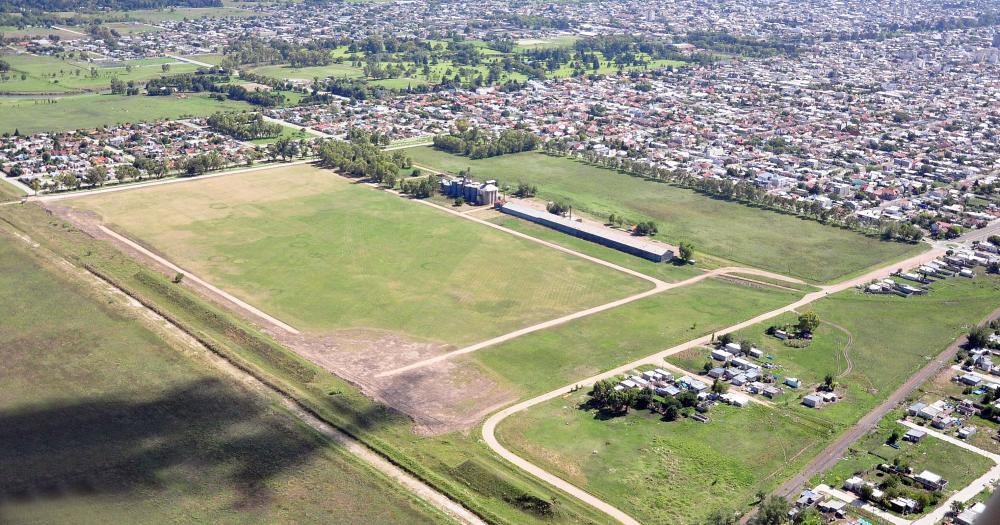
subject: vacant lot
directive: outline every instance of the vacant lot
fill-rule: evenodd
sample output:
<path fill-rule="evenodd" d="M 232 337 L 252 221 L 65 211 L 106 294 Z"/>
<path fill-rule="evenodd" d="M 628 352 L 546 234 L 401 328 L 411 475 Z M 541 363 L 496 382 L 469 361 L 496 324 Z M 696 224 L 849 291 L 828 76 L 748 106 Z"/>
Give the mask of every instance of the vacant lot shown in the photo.
<path fill-rule="evenodd" d="M 872 266 L 918 252 L 925 248 L 895 243 L 888 243 L 810 221 L 707 197 L 692 191 L 628 176 L 573 160 L 536 153 L 527 153 L 476 160 L 455 156 L 425 146 L 406 150 L 417 164 L 454 172 L 471 166 L 474 178 L 495 179 L 507 184 L 525 182 L 538 185 L 540 199 L 564 200 L 575 208 L 603 219 L 613 213 L 634 220 L 655 220 L 660 228 L 659 238 L 675 244 L 681 241 L 693 242 L 698 252 L 788 275 L 821 282 L 832 281 Z"/>
<path fill-rule="evenodd" d="M 6 306 L 0 321 L 0 443 L 0 521 L 7 523 L 107 523 L 135 521 L 138 515 L 145 523 L 209 522 L 251 523 L 266 522 L 437 522 L 443 520 L 339 449 L 324 442 L 262 396 L 245 390 L 184 345 L 174 348 L 141 326 L 133 309 L 62 277 L 65 267 L 53 268 L 29 255 L 4 232 L 0 234 L 0 302 Z"/>
<path fill-rule="evenodd" d="M 98 213 L 116 228 L 146 242 L 181 265 L 298 328 L 317 334 L 349 329 L 371 329 L 454 345 L 474 342 L 648 288 L 649 284 L 627 275 L 443 213 L 416 203 L 351 183 L 329 171 L 299 166 L 242 175 L 84 198 L 75 205 Z"/>
<path fill-rule="evenodd" d="M 216 101 L 203 95 L 177 96 L 156 96 L 81 95 L 52 99 L 0 98 L 0 133 L 11 133 L 18 130 L 23 134 L 58 131 L 68 131 L 124 123 L 209 115 L 218 111 L 232 111 L 250 109 L 250 105 L 243 102 L 233 101 Z"/>
<path fill-rule="evenodd" d="M 762 289 L 730 284 L 714 278 L 699 283 L 669 291 L 547 330 L 531 334 L 472 354 L 472 359 L 518 386 L 524 394 L 544 392 L 674 346 L 796 300 L 800 295 L 772 289 Z"/>
<path fill-rule="evenodd" d="M 588 397 L 581 391 L 534 407 L 505 420 L 498 429 L 498 439 L 516 453 L 620 508 L 643 523 L 660 524 L 699 523 L 714 509 L 745 512 L 759 490 L 767 491 L 803 466 L 821 448 L 826 434 L 772 410 L 755 405 L 740 409 L 719 405 L 711 410 L 709 424 L 686 419 L 668 422 L 646 411 L 634 411 L 627 416 L 607 418 L 595 411 L 578 408 Z"/>

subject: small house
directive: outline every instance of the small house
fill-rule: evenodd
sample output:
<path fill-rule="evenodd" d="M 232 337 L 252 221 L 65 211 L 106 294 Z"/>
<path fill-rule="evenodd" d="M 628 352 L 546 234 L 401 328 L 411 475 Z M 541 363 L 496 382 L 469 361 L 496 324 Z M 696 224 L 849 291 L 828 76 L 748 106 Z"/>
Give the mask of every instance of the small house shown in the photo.
<path fill-rule="evenodd" d="M 801 380 L 793 377 L 789 377 L 784 379 L 784 384 L 792 388 L 799 388 L 801 385 Z"/>
<path fill-rule="evenodd" d="M 957 436 L 961 439 L 968 439 L 977 432 L 977 426 L 969 426 L 963 427 L 958 430 Z"/>
<path fill-rule="evenodd" d="M 924 470 L 913 479 L 929 490 L 935 491 L 943 488 L 947 485 L 947 481 L 941 478 L 941 476 L 927 470 Z"/>
<path fill-rule="evenodd" d="M 959 378 L 959 381 L 964 384 L 971 386 L 976 386 L 982 381 L 980 377 L 974 374 L 970 373 L 966 373 Z"/>
<path fill-rule="evenodd" d="M 843 486 L 845 490 L 853 492 L 858 492 L 865 483 L 863 479 L 857 476 L 855 476 L 850 478 L 845 481 Z"/>
<path fill-rule="evenodd" d="M 814 408 L 819 408 L 822 403 L 822 398 L 817 395 L 808 395 L 802 398 L 802 404 L 807 407 Z"/>
<path fill-rule="evenodd" d="M 730 360 L 733 356 L 733 354 L 725 350 L 717 349 L 713 349 L 711 353 L 712 359 L 719 361 L 726 362 Z"/>
<path fill-rule="evenodd" d="M 707 375 L 714 379 L 718 379 L 723 377 L 726 373 L 726 369 L 719 367 L 717 367 L 710 370 Z"/>
<path fill-rule="evenodd" d="M 763 357 L 763 352 L 759 349 L 755 347 L 751 347 L 747 353 L 750 357 L 754 358 L 759 359 Z"/>
<path fill-rule="evenodd" d="M 926 435 L 926 431 L 915 429 L 909 429 L 903 437 L 904 440 L 909 442 L 916 443 L 920 442 Z"/>

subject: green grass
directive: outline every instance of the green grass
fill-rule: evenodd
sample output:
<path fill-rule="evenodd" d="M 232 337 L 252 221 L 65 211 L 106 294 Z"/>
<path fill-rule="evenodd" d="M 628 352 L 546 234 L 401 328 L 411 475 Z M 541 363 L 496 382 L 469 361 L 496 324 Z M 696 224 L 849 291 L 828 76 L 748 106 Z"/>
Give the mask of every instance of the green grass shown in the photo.
<path fill-rule="evenodd" d="M 729 284 L 716 279 L 708 279 L 699 283 L 668 291 L 547 330 L 533 333 L 475 353 L 470 358 L 476 363 L 495 372 L 521 389 L 523 394 L 541 393 L 618 366 L 712 332 L 797 299 L 799 295 L 770 289 L 761 289 Z"/>
<path fill-rule="evenodd" d="M 916 444 L 899 440 L 899 450 L 884 444 L 895 429 L 901 436 L 909 429 L 895 422 L 901 417 L 900 412 L 894 411 L 881 421 L 876 428 L 852 444 L 847 454 L 834 467 L 818 476 L 816 481 L 841 489 L 845 480 L 859 474 L 868 481 L 880 482 L 881 477 L 875 467 L 882 463 L 890 464 L 897 459 L 904 465 L 909 465 L 916 474 L 928 469 L 941 476 L 950 483 L 942 495 L 942 502 L 953 492 L 964 488 L 984 474 L 994 465 L 990 459 L 928 435 Z"/>
<path fill-rule="evenodd" d="M 667 282 L 675 282 L 695 276 L 701 273 L 694 265 L 676 265 L 669 263 L 657 263 L 610 248 L 533 223 L 507 215 L 502 215 L 488 220 L 489 221 L 513 230 L 521 232 L 546 241 L 552 242 L 590 256 L 596 257 Z"/>
<path fill-rule="evenodd" d="M 740 409 L 716 405 L 710 413 L 711 422 L 703 423 L 688 419 L 667 422 L 646 411 L 632 411 L 629 415 L 607 419 L 594 411 L 577 408 L 588 396 L 582 391 L 552 400 L 512 416 L 499 425 L 498 434 L 500 441 L 511 450 L 621 509 L 643 523 L 659 524 L 700 523 L 713 509 L 744 512 L 754 501 L 757 490 L 768 491 L 801 468 L 821 448 L 826 434 L 757 404 Z"/>
<path fill-rule="evenodd" d="M 361 70 L 348 64 L 331 64 L 326 66 L 320 66 L 296 68 L 284 65 L 272 65 L 253 68 L 250 71 L 257 74 L 275 78 L 285 79 L 289 79 L 293 78 L 311 80 L 315 77 L 322 79 L 333 76 L 338 77 L 357 78 L 363 75 Z"/>
<path fill-rule="evenodd" d="M 412 420 L 377 404 L 353 386 L 279 345 L 252 326 L 200 297 L 185 287 L 174 286 L 164 277 L 146 268 L 106 243 L 98 241 L 62 221 L 52 218 L 39 205 L 30 205 L 0 207 L 0 219 L 11 222 L 74 265 L 92 268 L 211 346 L 215 352 L 294 398 L 322 418 L 358 439 L 457 501 L 461 501 L 490 522 L 535 524 L 539 525 L 608 523 L 608 518 L 591 507 L 563 494 L 499 458 L 478 437 L 475 429 L 433 437 L 414 434 Z M 498 497 L 498 493 L 552 501 L 555 507 L 552 516 L 541 516 L 524 509 L 513 500 Z M 468 462 L 483 468 L 465 468 Z"/>
<path fill-rule="evenodd" d="M 314 135 L 305 132 L 300 129 L 282 125 L 281 133 L 277 136 L 269 138 L 257 139 L 249 141 L 254 144 L 262 144 L 264 145 L 273 143 L 282 138 L 288 138 L 293 140 L 308 139 L 314 138 Z"/>
<path fill-rule="evenodd" d="M 453 344 L 471 343 L 648 288 L 649 284 L 624 274 L 372 189 L 354 184 L 330 172 L 304 166 L 139 190 L 111 197 L 98 195 L 75 201 L 76 205 L 96 212 L 128 234 L 149 243 L 184 267 L 302 330 L 324 333 L 347 329 L 372 329 L 406 333 L 412 337 Z"/>
<path fill-rule="evenodd" d="M 202 95 L 191 95 L 185 98 L 171 96 L 167 97 L 104 95 L 80 95 L 55 99 L 0 98 L 0 133 L 10 133 L 16 130 L 26 134 L 47 131 L 69 131 L 132 122 L 182 118 L 188 116 L 206 116 L 218 111 L 233 111 L 251 109 L 250 105 L 243 102 L 233 101 L 217 101 Z"/>
<path fill-rule="evenodd" d="M 0 202 L 6 202 L 19 199 L 24 196 L 23 192 L 12 184 L 6 182 L 0 181 Z"/>
<path fill-rule="evenodd" d="M 320 439 L 285 412 L 273 399 L 250 392 L 211 365 L 202 354 L 170 346 L 137 321 L 135 309 L 66 277 L 66 268 L 28 254 L 22 242 L 8 236 L 6 226 L 0 232 L 0 301 L 8 307 L 0 320 L 0 356 L 5 364 L 0 371 L 0 437 L 5 445 L 0 450 L 0 493 L 5 501 L 0 514 L 4 523 L 105 523 L 134 521 L 138 515 L 146 523 L 211 522 L 254 523 L 264 522 L 435 523 L 447 521 L 339 448 Z"/>
<path fill-rule="evenodd" d="M 749 339 L 768 354 L 774 355 L 777 375 L 797 377 L 803 381 L 803 387 L 785 394 L 778 401 L 791 407 L 845 426 L 853 423 L 880 403 L 909 377 L 952 343 L 954 339 L 997 307 L 1000 279 L 983 273 L 975 279 L 954 278 L 936 282 L 928 295 L 904 298 L 893 295 L 865 295 L 851 289 L 819 300 L 806 308 L 816 312 L 821 320 L 833 323 L 853 334 L 854 341 L 847 353 L 853 364 L 852 372 L 838 379 L 844 399 L 818 410 L 801 407 L 799 398 L 821 383 L 828 372 L 839 376 L 848 366 L 842 354 L 849 336 L 839 329 L 824 323 L 809 346 L 801 349 L 787 347 L 780 341 L 763 333 L 766 327 L 794 321 L 795 316 L 790 314 L 750 327 L 733 335 L 736 340 Z"/>
<path fill-rule="evenodd" d="M 63 60 L 53 57 L 22 54 L 24 55 L 6 55 L 2 58 L 9 63 L 12 68 L 7 81 L 0 80 L 0 93 L 42 94 L 105 90 L 110 89 L 111 80 L 116 79 L 126 82 L 131 80 L 140 83 L 167 74 L 177 74 L 195 71 L 199 66 L 166 58 L 133 60 L 126 64 L 104 65 L 73 60 Z M 168 73 L 161 70 L 164 64 L 170 65 Z M 97 71 L 97 76 L 91 76 L 91 67 Z M 130 65 L 133 69 L 129 72 L 125 65 Z"/>
<path fill-rule="evenodd" d="M 675 244 L 681 241 L 693 242 L 697 251 L 739 263 L 813 281 L 826 282 L 921 251 L 927 247 L 885 242 L 807 220 L 707 197 L 693 191 L 624 175 L 569 159 L 536 153 L 524 153 L 476 160 L 455 156 L 424 146 L 406 151 L 417 164 L 452 172 L 471 167 L 474 176 L 481 179 L 495 179 L 508 184 L 523 182 L 538 185 L 540 199 L 565 200 L 576 209 L 604 219 L 613 213 L 634 220 L 655 220 L 661 233 L 656 237 Z"/>

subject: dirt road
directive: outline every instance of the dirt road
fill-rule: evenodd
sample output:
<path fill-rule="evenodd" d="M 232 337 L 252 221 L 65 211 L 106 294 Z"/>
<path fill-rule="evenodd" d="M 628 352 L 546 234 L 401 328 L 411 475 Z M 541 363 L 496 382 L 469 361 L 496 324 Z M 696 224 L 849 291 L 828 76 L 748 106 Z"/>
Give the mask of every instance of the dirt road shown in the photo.
<path fill-rule="evenodd" d="M 462 355 L 477 351 L 535 332 L 551 328 L 578 319 L 589 316 L 658 294 L 673 289 L 691 285 L 709 278 L 733 273 L 754 274 L 771 277 L 775 277 L 790 281 L 794 279 L 750 268 L 732 267 L 714 269 L 680 282 L 667 283 L 647 277 L 647 280 L 653 280 L 657 285 L 652 289 L 620 299 L 543 322 L 492 338 L 454 351 L 439 355 L 392 370 L 381 373 L 376 377 L 387 377 L 404 373 Z M 589 259 L 590 257 L 576 252 L 568 251 L 574 254 Z M 632 271 L 611 265 L 617 269 Z"/>
<path fill-rule="evenodd" d="M 153 331 L 168 336 L 167 340 L 179 342 L 195 351 L 219 369 L 235 379 L 243 386 L 259 394 L 278 397 L 287 408 L 306 425 L 377 471 L 404 487 L 416 496 L 460 523 L 468 525 L 485 525 L 484 521 L 464 507 L 395 465 L 353 438 L 312 415 L 292 398 L 262 381 L 206 347 L 182 329 L 143 304 L 112 285 L 77 267 L 65 259 L 45 248 L 25 234 L 12 228 L 3 228 L 0 232 L 8 233 L 27 244 L 46 258 L 76 274 L 79 278 L 87 281 L 106 292 L 112 300 L 123 300 L 142 311 L 144 321 Z"/>
<path fill-rule="evenodd" d="M 633 524 L 638 522 L 619 509 L 533 464 L 507 449 L 496 440 L 495 432 L 497 425 L 511 415 L 565 394 L 578 387 L 586 388 L 601 380 L 610 378 L 633 370 L 639 366 L 647 364 L 660 365 L 666 357 L 710 342 L 711 335 L 706 335 L 574 383 L 511 406 L 496 413 L 485 421 L 482 431 L 483 439 L 497 454 L 542 480 L 574 496 L 623 523 Z M 808 294 L 796 302 L 762 314 L 717 332 L 722 333 L 733 332 L 800 308 L 826 296 L 877 279 L 885 278 L 898 268 L 911 268 L 925 263 L 943 254 L 946 248 L 937 246 L 929 251 L 869 272 L 863 275 L 821 288 L 819 291 Z M 802 484 L 801 475 L 793 479 Z M 793 485 L 790 480 L 786 485 Z M 803 479 L 809 479 L 810 474 Z"/>
<path fill-rule="evenodd" d="M 802 471 L 775 490 L 773 494 L 787 497 L 797 492 L 811 477 L 832 467 L 839 461 L 850 446 L 878 423 L 882 418 L 920 385 L 931 378 L 952 362 L 960 347 L 966 343 L 967 337 L 961 336 L 946 349 L 921 369 L 890 395 L 888 399 L 866 415 L 812 460 Z M 984 324 L 1000 316 L 1000 307 L 983 320 L 980 324 Z"/>

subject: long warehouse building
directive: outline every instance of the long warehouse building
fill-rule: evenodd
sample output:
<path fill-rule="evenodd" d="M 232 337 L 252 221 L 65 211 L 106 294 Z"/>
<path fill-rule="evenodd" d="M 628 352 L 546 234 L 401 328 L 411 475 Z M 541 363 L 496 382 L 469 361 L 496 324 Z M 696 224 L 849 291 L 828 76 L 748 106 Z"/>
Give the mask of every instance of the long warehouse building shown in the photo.
<path fill-rule="evenodd" d="M 676 253 L 673 247 L 662 243 L 630 235 L 622 231 L 591 223 L 574 221 L 558 215 L 552 214 L 547 211 L 508 202 L 498 207 L 502 212 L 596 243 L 656 262 L 663 262 L 672 260 Z"/>

